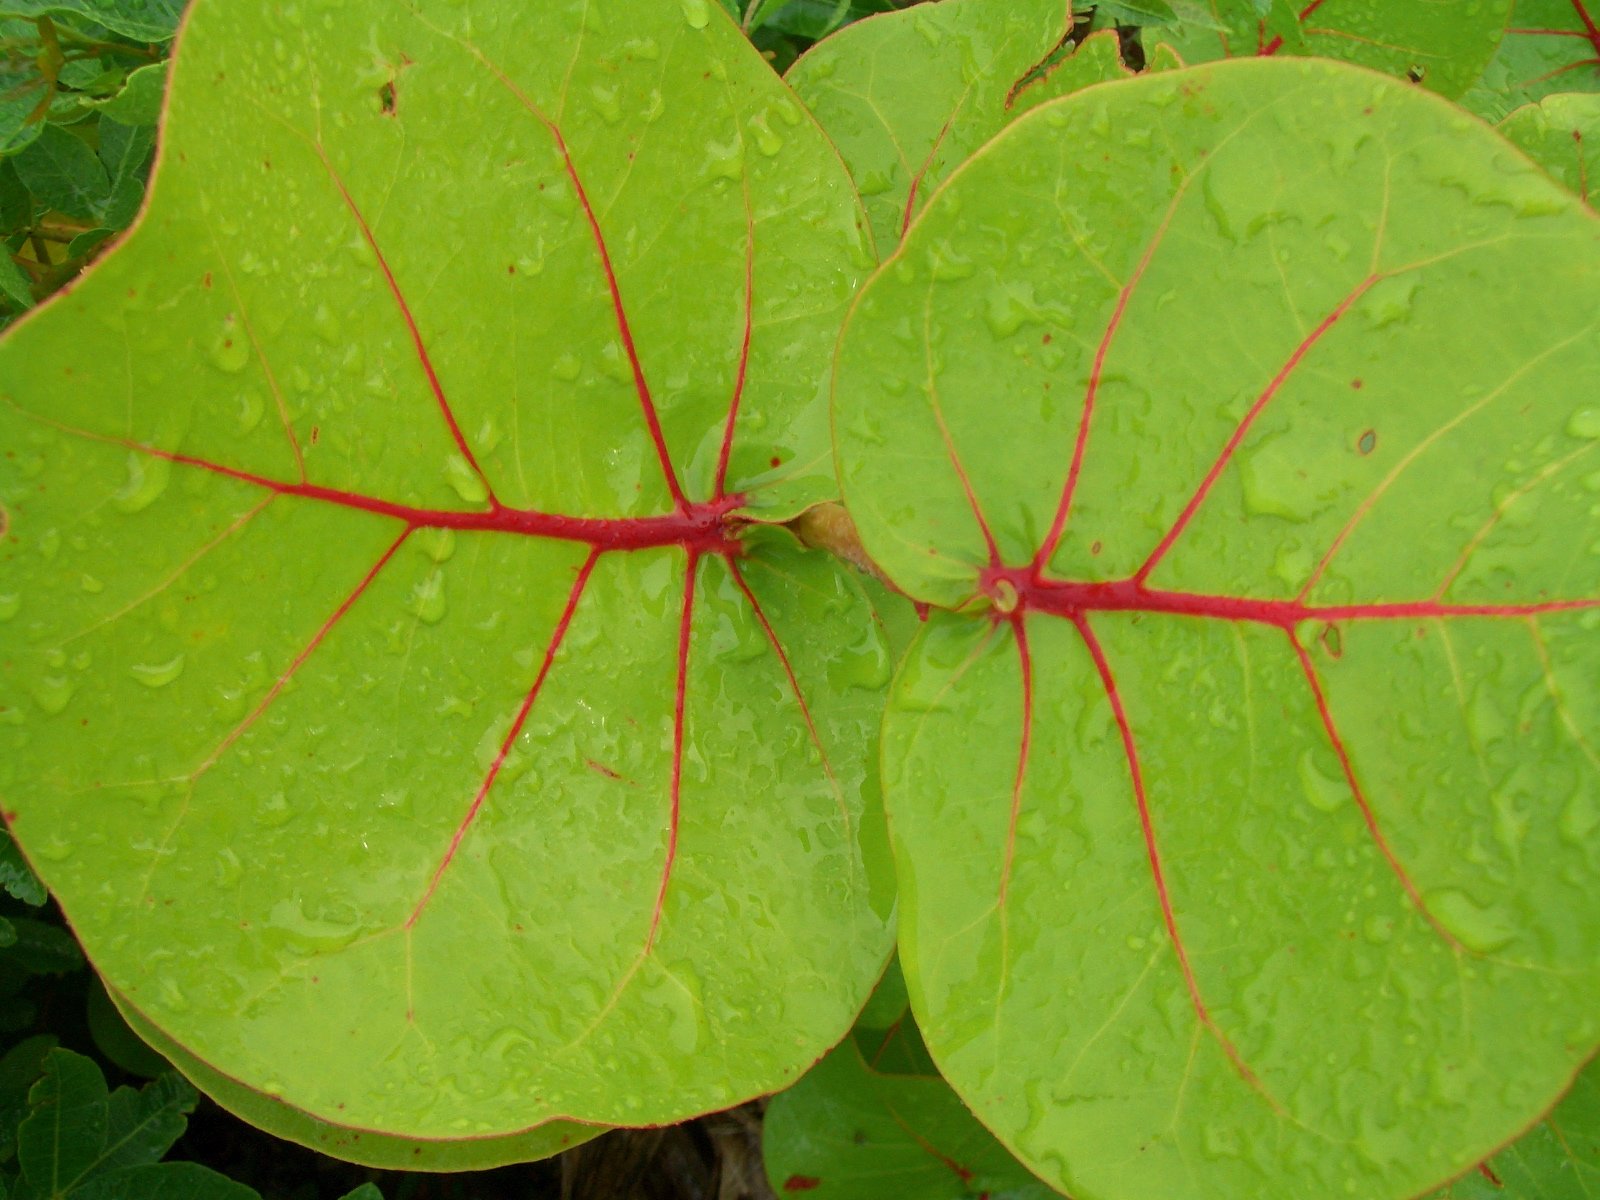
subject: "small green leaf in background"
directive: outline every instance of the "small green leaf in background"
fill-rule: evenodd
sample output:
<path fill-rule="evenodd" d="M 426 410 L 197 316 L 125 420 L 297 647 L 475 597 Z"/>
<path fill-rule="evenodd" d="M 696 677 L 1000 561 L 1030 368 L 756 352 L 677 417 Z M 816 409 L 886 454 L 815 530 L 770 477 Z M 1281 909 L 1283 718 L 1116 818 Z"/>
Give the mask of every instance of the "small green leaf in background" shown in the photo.
<path fill-rule="evenodd" d="M 763 1147 L 768 1179 L 778 1195 L 803 1193 L 818 1200 L 938 1200 L 1044 1200 L 1057 1194 L 1029 1173 L 967 1110 L 950 1086 L 936 1076 L 891 1075 L 870 1068 L 853 1039 L 829 1055 L 799 1083 L 770 1101 L 764 1118 Z"/>
<path fill-rule="evenodd" d="M 42 906 L 46 899 L 46 892 L 41 882 L 23 857 L 15 841 L 8 832 L 0 830 L 0 887 L 15 899 L 34 907 Z"/>
<path fill-rule="evenodd" d="M 1522 105 L 1559 93 L 1600 93 L 1600 5 L 1594 0 L 1515 0 L 1510 24 L 1496 54 L 1481 78 L 1462 99 L 1462 105 L 1491 121 L 1498 121 Z"/>
<path fill-rule="evenodd" d="M 361 1185 L 344 1196 L 340 1200 L 383 1200 L 382 1193 L 376 1184 L 369 1182 Z"/>
<path fill-rule="evenodd" d="M 26 1039 L 10 1047 L 0 1059 L 0 1164 L 8 1163 L 16 1153 L 18 1125 L 27 1113 L 29 1092 L 43 1073 L 45 1058 L 56 1047 L 57 1039 L 52 1035 L 38 1035 Z"/>
<path fill-rule="evenodd" d="M 1067 0 L 945 0 L 851 26 L 814 47 L 788 72 L 788 81 L 837 145 L 866 202 L 879 255 L 886 257 L 898 244 L 903 230 L 946 173 L 1011 120 L 1012 91 L 1063 42 L 1073 28 Z"/>
<path fill-rule="evenodd" d="M 93 215 L 108 232 L 126 228 L 136 214 L 143 199 L 145 174 L 155 145 L 155 128 L 147 125 L 128 125 L 104 116 L 100 122 L 98 155 L 110 180 L 106 201 Z M 75 257 L 103 240 L 97 239 L 83 248 L 77 241 L 69 248 L 69 254 Z"/>
<path fill-rule="evenodd" d="M 44 208 L 76 219 L 95 219 L 111 200 L 111 179 L 101 160 L 85 140 L 57 125 L 46 125 L 33 143 L 15 157 L 14 162 L 18 177 Z"/>
<path fill-rule="evenodd" d="M 1300 0 L 1273 0 L 1265 18 L 1258 0 L 1216 0 L 1200 22 L 1151 27 L 1143 32 L 1144 46 L 1169 45 L 1186 63 L 1195 64 L 1229 57 L 1318 55 L 1354 63 L 1417 82 L 1446 97 L 1459 97 L 1477 82 L 1498 47 L 1510 14 L 1511 0 L 1483 0 L 1479 3 L 1419 3 L 1414 0 L 1389 3 L 1306 5 Z"/>
<path fill-rule="evenodd" d="M 147 1078 L 155 1078 L 171 1070 L 173 1064 L 135 1034 L 109 997 L 98 975 L 91 978 L 86 999 L 86 1021 L 96 1048 L 104 1058 L 131 1074 Z"/>
<path fill-rule="evenodd" d="M 101 99 L 87 99 L 83 101 L 85 107 L 98 112 L 104 117 L 131 126 L 154 126 L 158 121 L 165 92 L 167 65 L 163 63 L 155 63 L 134 70 L 128 74 L 122 87 L 114 94 Z"/>
<path fill-rule="evenodd" d="M 1538 103 L 1517 109 L 1499 125 L 1501 132 L 1593 207 L 1600 196 L 1600 94 L 1582 93 L 1565 93 L 1551 96 Z"/>
<path fill-rule="evenodd" d="M 53 1049 L 44 1058 L 44 1075 L 29 1092 L 30 1112 L 18 1128 L 18 1157 L 25 1179 L 35 1193 L 50 1197 L 63 1195 L 95 1166 L 105 1149 L 109 1122 L 109 1097 L 102 1071 L 92 1060 L 63 1049 Z"/>
<path fill-rule="evenodd" d="M 14 944 L 6 948 L 0 961 L 16 965 L 30 974 L 61 974 L 80 969 L 84 964 L 82 952 L 72 935 L 58 925 L 50 922 L 24 917 L 11 917 L 18 938 Z"/>
<path fill-rule="evenodd" d="M 0 156 L 8 156 L 16 153 L 34 141 L 44 127 L 42 122 L 33 119 L 43 93 L 44 85 L 36 70 L 13 61 L 0 60 Z"/>
<path fill-rule="evenodd" d="M 31 20 L 42 17 L 100 26 L 113 33 L 139 42 L 163 42 L 171 40 L 177 29 L 186 0 L 0 0 L 0 18 L 19 18 Z"/>
<path fill-rule="evenodd" d="M 1600 1062 L 1585 1068 L 1562 1103 L 1539 1125 L 1508 1148 L 1437 1195 L 1432 1200 L 1591 1200 L 1600 1194 Z"/>

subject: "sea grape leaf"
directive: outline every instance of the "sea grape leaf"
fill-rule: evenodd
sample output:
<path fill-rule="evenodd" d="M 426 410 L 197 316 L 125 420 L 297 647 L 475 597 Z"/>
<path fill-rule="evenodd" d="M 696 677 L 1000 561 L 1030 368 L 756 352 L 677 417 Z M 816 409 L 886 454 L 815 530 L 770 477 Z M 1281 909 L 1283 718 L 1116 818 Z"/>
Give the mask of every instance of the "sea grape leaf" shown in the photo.
<path fill-rule="evenodd" d="M 1476 85 L 1461 99 L 1464 106 L 1489 119 L 1498 121 L 1518 107 L 1559 92 L 1600 92 L 1600 11 L 1594 0 L 1515 0 L 1511 24 L 1495 56 Z"/>
<path fill-rule="evenodd" d="M 1412 1196 L 1481 1160 L 1549 1107 L 1596 1047 L 1600 901 L 1590 883 L 1600 853 L 1599 538 L 1594 493 L 1600 479 L 1600 220 L 1489 129 L 1420 89 L 1320 60 L 1239 60 L 1094 88 L 1023 118 L 961 169 L 864 291 L 842 338 L 834 387 L 842 487 L 866 550 L 903 591 L 939 606 L 897 676 L 883 737 L 884 784 L 901 887 L 901 955 L 914 1011 L 945 1077 L 1023 1161 L 1075 1197 Z M 963 278 L 941 270 L 954 254 L 975 265 Z"/>
<path fill-rule="evenodd" d="M 166 75 L 166 62 L 159 62 L 135 69 L 128 74 L 121 88 L 113 95 L 99 99 L 85 99 L 81 101 L 84 107 L 100 112 L 103 116 L 130 126 L 156 125 L 165 93 Z"/>
<path fill-rule="evenodd" d="M 1600 1191 L 1600 1065 L 1592 1064 L 1578 1078 L 1568 1095 L 1543 1123 L 1494 1158 L 1436 1195 L 1432 1200 L 1588 1200 Z"/>
<path fill-rule="evenodd" d="M 869 212 L 878 250 L 886 256 L 898 243 L 901 233 L 944 175 L 1008 122 L 1022 82 L 1072 33 L 1069 0 L 943 0 L 860 21 L 811 48 L 786 74 L 789 83 L 826 130 L 850 168 Z"/>
<path fill-rule="evenodd" d="M 111 182 L 104 165 L 93 150 L 85 141 L 57 125 L 49 124 L 43 128 L 36 139 L 15 157 L 14 166 L 21 181 L 47 210 L 54 210 L 72 218 L 87 219 L 95 217 L 111 198 Z"/>
<path fill-rule="evenodd" d="M 890 665 L 863 585 L 771 523 L 834 493 L 823 364 L 871 254 L 864 215 L 827 140 L 722 11 L 705 2 L 573 5 L 543 14 L 534 38 L 513 0 L 412 5 L 373 0 L 310 10 L 200 0 L 177 57 L 153 196 L 134 234 L 75 288 L 0 342 L 0 469 L 8 667 L 0 694 L 0 794 L 9 823 L 113 990 L 192 1059 L 319 1122 L 405 1140 L 505 1139 L 563 1117 L 597 1124 L 667 1122 L 783 1087 L 845 1034 L 888 956 L 894 898 L 876 783 L 866 772 Z"/>
<path fill-rule="evenodd" d="M 1600 194 L 1600 94 L 1569 93 L 1551 96 L 1537 104 L 1524 106 L 1511 114 L 1499 127 L 1503 134 L 1594 207 Z"/>
<path fill-rule="evenodd" d="M 802 1081 L 770 1102 L 764 1118 L 763 1151 L 768 1178 L 778 1195 L 805 1194 L 819 1200 L 971 1200 L 1046 1200 L 1056 1194 L 1021 1166 L 971 1114 L 948 1084 L 935 1076 L 892 1075 L 871 1068 L 854 1041 L 848 1041 L 817 1065 Z"/>
<path fill-rule="evenodd" d="M 381 1169 L 440 1172 L 478 1170 L 548 1157 L 586 1142 L 604 1132 L 604 1128 L 554 1120 L 524 1132 L 503 1137 L 450 1140 L 427 1140 L 396 1138 L 319 1121 L 269 1095 L 229 1078 L 196 1058 L 137 1013 L 126 1001 L 114 996 L 112 1000 L 131 1027 L 218 1104 L 244 1120 L 274 1136 L 338 1158 Z"/>
<path fill-rule="evenodd" d="M 1150 27 L 1143 32 L 1145 46 L 1169 45 L 1187 63 L 1203 63 L 1227 57 L 1317 55 L 1346 61 L 1412 80 L 1446 97 L 1457 98 L 1473 87 L 1495 55 L 1507 25 L 1513 0 L 1475 0 L 1471 3 L 1376 3 L 1368 0 L 1284 0 L 1215 0 L 1207 6 L 1215 20 Z"/>

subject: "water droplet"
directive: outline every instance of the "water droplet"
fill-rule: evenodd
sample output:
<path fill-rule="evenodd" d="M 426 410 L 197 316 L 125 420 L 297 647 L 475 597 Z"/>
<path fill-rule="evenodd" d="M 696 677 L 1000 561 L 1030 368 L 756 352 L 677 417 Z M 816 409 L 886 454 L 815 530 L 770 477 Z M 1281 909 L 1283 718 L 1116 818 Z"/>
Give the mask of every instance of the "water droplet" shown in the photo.
<path fill-rule="evenodd" d="M 214 341 L 211 348 L 211 359 L 218 368 L 230 373 L 238 373 L 248 365 L 251 357 L 251 350 L 243 329 L 236 316 L 230 314 L 223 324 L 222 330 Z"/>
<path fill-rule="evenodd" d="M 1427 909 L 1437 921 L 1466 947 L 1480 953 L 1491 953 L 1504 947 L 1515 938 L 1517 930 L 1512 917 L 1503 908 L 1481 906 L 1462 891 L 1455 889 L 1441 889 L 1427 894 L 1423 899 Z"/>
<path fill-rule="evenodd" d="M 284 793 L 278 792 L 263 799 L 256 807 L 254 816 L 257 823 L 265 828 L 275 828 L 283 826 L 293 819 L 295 812 Z"/>
<path fill-rule="evenodd" d="M 445 465 L 446 480 L 462 500 L 470 504 L 482 504 L 488 499 L 488 487 L 477 472 L 463 456 L 458 454 L 450 456 Z"/>
<path fill-rule="evenodd" d="M 697 30 L 706 28 L 710 18 L 709 8 L 707 0 L 680 0 L 681 7 L 685 18 L 690 27 Z"/>
<path fill-rule="evenodd" d="M 597 85 L 590 88 L 595 110 L 606 124 L 616 124 L 621 120 L 622 112 L 618 99 L 616 89 Z"/>
<path fill-rule="evenodd" d="M 1306 749 L 1300 756 L 1298 772 L 1307 801 L 1317 810 L 1323 812 L 1334 812 L 1351 803 L 1352 798 L 1348 785 L 1341 772 L 1335 773 L 1323 769 L 1317 750 Z"/>
<path fill-rule="evenodd" d="M 21 607 L 21 594 L 0 594 L 0 622 L 10 621 L 17 615 Z"/>
<path fill-rule="evenodd" d="M 1567 426 L 1567 431 L 1570 436 L 1584 440 L 1600 440 L 1600 408 L 1585 408 L 1574 413 Z"/>
<path fill-rule="evenodd" d="M 34 699 L 41 709 L 48 715 L 57 715 L 66 708 L 76 689 L 69 679 L 61 676 L 46 676 L 34 683 L 30 689 Z"/>
<path fill-rule="evenodd" d="M 1591 836 L 1600 825 L 1600 806 L 1589 791 L 1581 787 L 1567 802 L 1558 821 L 1558 830 L 1563 840 L 1581 848 L 1587 845 Z"/>
<path fill-rule="evenodd" d="M 553 361 L 551 369 L 552 374 L 557 378 L 564 381 L 575 381 L 581 373 L 581 362 L 576 356 L 570 353 L 564 353 Z"/>
<path fill-rule="evenodd" d="M 431 529 L 420 531 L 417 536 L 417 544 L 433 562 L 443 564 L 452 558 L 456 549 L 456 538 L 455 531 L 448 529 Z"/>
<path fill-rule="evenodd" d="M 417 585 L 413 591 L 412 611 L 424 622 L 431 625 L 440 622 L 447 613 L 447 601 L 444 585 L 444 576 L 442 571 L 435 571 Z"/>
<path fill-rule="evenodd" d="M 768 116 L 764 113 L 751 120 L 750 125 L 759 152 L 766 157 L 776 156 L 784 146 L 784 139 L 770 127 Z"/>
<path fill-rule="evenodd" d="M 127 460 L 127 480 L 113 498 L 113 505 L 118 511 L 128 514 L 136 513 L 148 507 L 164 492 L 170 479 L 171 463 L 166 459 L 138 453 L 130 453 Z"/>
<path fill-rule="evenodd" d="M 186 661 L 183 653 L 166 662 L 157 664 L 143 664 L 131 666 L 130 673 L 134 679 L 146 687 L 153 689 L 158 689 L 166 686 L 174 681 L 182 674 Z"/>

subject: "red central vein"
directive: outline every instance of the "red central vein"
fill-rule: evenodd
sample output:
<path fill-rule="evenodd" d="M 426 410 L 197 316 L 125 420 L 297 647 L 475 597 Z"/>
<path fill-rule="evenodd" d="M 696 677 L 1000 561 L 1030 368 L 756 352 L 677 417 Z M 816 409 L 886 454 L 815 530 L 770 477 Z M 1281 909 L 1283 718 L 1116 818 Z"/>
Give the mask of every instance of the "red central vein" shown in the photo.
<path fill-rule="evenodd" d="M 674 717 L 668 833 L 668 840 L 658 888 L 640 962 L 652 951 L 663 919 L 665 902 L 677 854 L 680 827 L 682 766 L 685 736 L 687 678 L 692 628 L 693 609 L 700 553 L 690 551 L 678 637 L 676 676 L 674 695 Z"/>
<path fill-rule="evenodd" d="M 1340 763 L 1344 777 L 1373 841 L 1405 892 L 1411 903 L 1446 943 L 1459 953 L 1465 949 L 1455 936 L 1439 922 L 1425 904 L 1420 891 L 1390 845 L 1356 776 L 1350 755 L 1336 724 L 1322 684 L 1309 655 L 1297 636 L 1291 632 L 1289 638 L 1312 694 L 1325 733 Z"/>
<path fill-rule="evenodd" d="M 926 157 L 912 179 L 902 219 L 900 233 L 903 239 L 915 215 L 917 202 L 922 185 L 937 156 L 952 128 L 966 99 L 965 94 L 938 134 Z M 1008 100 L 1007 108 L 1011 107 Z"/>
<path fill-rule="evenodd" d="M 1066 527 L 1085 458 L 1104 368 L 1112 345 L 1120 329 L 1133 294 L 1146 273 L 1174 218 L 1180 203 L 1202 166 L 1185 177 L 1175 193 L 1142 258 L 1121 290 L 1094 358 L 1068 474 L 1052 525 L 1035 559 L 1036 568 L 1041 569 L 1055 554 Z"/>
<path fill-rule="evenodd" d="M 1308 354 L 1370 288 L 1385 276 L 1381 274 L 1371 274 L 1350 293 L 1303 339 L 1236 428 L 1220 454 L 1184 509 L 1135 576 L 1136 582 L 1144 582 L 1182 535 L 1207 498 L 1218 479 L 1232 461 L 1238 449 L 1259 417 L 1275 398 Z"/>
<path fill-rule="evenodd" d="M 737 421 L 747 380 L 753 330 L 753 312 L 755 280 L 755 223 L 749 188 L 749 180 L 747 175 L 744 180 L 744 208 L 747 230 L 743 307 L 743 329 L 736 376 L 718 461 L 713 497 L 718 500 L 724 497 L 734 441 Z"/>
<path fill-rule="evenodd" d="M 1588 38 L 1598 54 L 1600 54 L 1600 26 L 1589 12 L 1585 0 L 1572 0 L 1573 7 L 1586 32 Z"/>
<path fill-rule="evenodd" d="M 1280 35 L 1273 39 L 1259 50 L 1260 56 L 1271 56 L 1281 49 L 1284 43 L 1284 38 Z M 1300 12 L 1298 20 L 1303 23 L 1321 7 L 1325 0 L 1311 0 L 1307 7 Z"/>
<path fill-rule="evenodd" d="M 538 699 L 571 624 L 592 572 L 600 556 L 600 550 L 592 550 L 580 569 L 550 638 L 540 668 L 467 812 L 457 828 L 447 849 L 404 927 L 412 929 L 435 893 L 492 789 L 516 740 L 520 735 Z"/>
<path fill-rule="evenodd" d="M 1002 941 L 1005 942 L 1006 907 L 1015 859 L 1016 839 L 1021 810 L 1023 791 L 1030 754 L 1034 715 L 1033 667 L 1024 616 L 1019 612 L 1010 618 L 1020 661 L 1022 692 L 1022 725 L 1017 764 L 1013 781 L 1007 837 L 998 897 L 1002 923 Z"/>
<path fill-rule="evenodd" d="M 389 290 L 403 318 L 414 349 L 443 418 L 460 453 L 484 486 L 493 501 L 494 490 L 462 431 L 452 407 L 448 400 L 412 310 L 400 286 L 387 257 L 380 246 L 369 223 L 321 145 L 316 144 L 316 152 L 356 223 L 363 239 L 374 255 Z"/>
<path fill-rule="evenodd" d="M 219 744 L 208 758 L 195 771 L 196 777 L 210 769 L 268 710 L 291 680 L 365 593 L 409 537 L 413 530 L 408 527 L 384 552 L 361 580 L 274 683 L 254 710 Z"/>
<path fill-rule="evenodd" d="M 1130 774 L 1148 859 L 1164 922 L 1194 1008 L 1201 1023 L 1216 1040 L 1240 1076 L 1280 1114 L 1285 1110 L 1267 1089 L 1229 1038 L 1221 1031 L 1208 1011 L 1179 930 L 1165 875 L 1133 731 L 1108 660 L 1086 617 L 1080 614 L 1074 622 L 1094 662 L 1113 713 L 1121 737 Z"/>
<path fill-rule="evenodd" d="M 583 543 L 608 552 L 677 546 L 709 553 L 738 554 L 741 549 L 729 534 L 726 517 L 744 502 L 741 495 L 727 496 L 706 504 L 692 505 L 671 514 L 622 518 L 589 518 L 496 506 L 486 511 L 468 512 L 417 507 L 319 485 L 283 482 L 203 459 L 116 437 L 98 434 L 30 414 L 42 423 L 88 440 L 114 445 L 260 487 L 277 495 L 306 499 L 401 521 L 411 529 L 444 529 L 466 532 L 497 532 Z"/>
<path fill-rule="evenodd" d="M 479 52 L 473 52 L 518 101 L 549 133 L 562 160 L 564 172 L 572 185 L 590 230 L 608 288 L 617 327 L 629 363 L 642 412 L 670 493 L 679 511 L 686 510 L 690 505 L 682 489 L 670 456 L 666 440 L 639 355 L 622 295 L 619 281 L 604 232 L 560 126 L 508 76 Z"/>
<path fill-rule="evenodd" d="M 1290 630 L 1307 621 L 1340 622 L 1469 618 L 1515 618 L 1600 609 L 1600 599 L 1553 600 L 1491 604 L 1445 603 L 1435 599 L 1358 604 L 1311 604 L 1300 599 L 1278 600 L 1151 589 L 1136 578 L 1102 582 L 1060 582 L 1035 578 L 1030 567 L 986 570 L 980 577 L 982 589 L 992 595 L 1002 582 L 1010 585 L 1018 599 L 1017 611 L 1038 611 L 1073 620 L 1095 613 L 1162 614 L 1257 624 Z"/>

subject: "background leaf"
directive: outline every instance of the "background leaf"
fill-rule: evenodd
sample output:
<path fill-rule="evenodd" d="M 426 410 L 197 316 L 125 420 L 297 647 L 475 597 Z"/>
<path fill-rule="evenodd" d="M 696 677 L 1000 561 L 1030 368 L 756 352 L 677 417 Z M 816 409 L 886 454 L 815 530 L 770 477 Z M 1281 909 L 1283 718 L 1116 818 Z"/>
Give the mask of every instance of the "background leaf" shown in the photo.
<path fill-rule="evenodd" d="M 1045 1200 L 1058 1194 L 1033 1177 L 980 1125 L 946 1083 L 936 1077 L 894 1076 L 871 1069 L 853 1040 L 823 1059 L 799 1084 L 770 1101 L 764 1123 L 764 1152 L 769 1181 L 780 1196 L 802 1192 L 818 1200 L 961 1200 L 983 1196 L 993 1200 Z"/>
<path fill-rule="evenodd" d="M 170 40 L 175 34 L 186 0 L 0 0 L 0 17 L 31 19 L 47 17 L 85 24 L 91 29 L 98 26 L 105 30 L 137 41 L 162 42 Z"/>
<path fill-rule="evenodd" d="M 1517 110 L 1499 125 L 1503 134 L 1594 207 L 1600 192 L 1600 94 L 1560 94 Z"/>
<path fill-rule="evenodd" d="M 871 556 L 908 595 L 940 606 L 898 673 L 884 732 L 884 781 L 901 880 L 901 955 L 914 1010 L 945 1075 L 991 1129 L 1054 1185 L 1077 1197 L 1412 1196 L 1477 1162 L 1548 1108 L 1595 1049 L 1600 910 L 1587 883 L 1600 850 L 1594 679 L 1600 561 L 1590 484 L 1600 446 L 1600 220 L 1500 140 L 1426 92 L 1331 63 L 1240 61 L 1098 87 L 1020 119 L 953 178 L 859 300 L 840 347 L 834 393 L 843 496 Z M 1132 131 L 1150 154 L 1123 151 Z"/>
<path fill-rule="evenodd" d="M 1147 48 L 1167 44 L 1185 61 L 1192 64 L 1239 56 L 1318 55 L 1366 66 L 1416 82 L 1449 98 L 1459 97 L 1475 84 L 1495 54 L 1510 15 L 1512 0 L 1492 0 L 1474 5 L 1415 3 L 1370 4 L 1341 0 L 1271 0 L 1270 8 L 1253 0 L 1216 0 L 1209 6 L 1215 19 L 1146 29 L 1143 40 Z"/>
<path fill-rule="evenodd" d="M 64 1049 L 51 1049 L 43 1058 L 43 1076 L 29 1091 L 30 1114 L 18 1126 L 18 1159 L 27 1182 L 40 1196 L 61 1196 L 96 1165 L 106 1146 L 110 1103 L 103 1074 L 93 1061 Z"/>
<path fill-rule="evenodd" d="M 18 177 L 45 209 L 57 211 L 69 217 L 92 219 L 111 201 L 111 179 L 94 150 L 82 139 L 55 125 L 46 125 L 33 142 L 15 157 L 14 164 Z"/>
<path fill-rule="evenodd" d="M 848 301 L 871 262 L 862 213 L 832 148 L 736 27 L 709 4 L 638 1 L 601 14 L 554 13 L 531 40 L 512 3 L 424 10 L 373 0 L 330 8 L 309 33 L 292 12 L 200 3 L 174 69 L 162 167 L 140 229 L 81 284 L 0 343 L 0 439 L 28 449 L 0 465 L 0 499 L 12 517 L 0 557 L 24 594 L 14 620 L 25 655 L 0 685 L 23 725 L 0 727 L 0 779 L 21 838 L 115 993 L 196 1060 L 316 1122 L 405 1141 L 515 1138 L 556 1118 L 639 1125 L 676 1120 L 782 1087 L 843 1036 L 889 954 L 894 896 L 870 751 L 891 663 L 865 586 L 773 528 L 835 492 L 822 372 Z"/>
<path fill-rule="evenodd" d="M 1600 92 L 1600 15 L 1592 0 L 1516 0 L 1509 30 L 1482 78 L 1461 101 L 1465 107 L 1497 122 L 1519 106 L 1562 92 Z"/>

